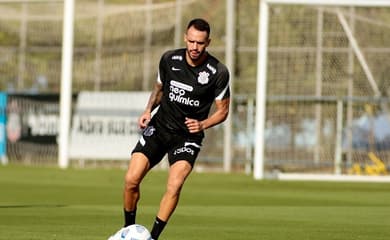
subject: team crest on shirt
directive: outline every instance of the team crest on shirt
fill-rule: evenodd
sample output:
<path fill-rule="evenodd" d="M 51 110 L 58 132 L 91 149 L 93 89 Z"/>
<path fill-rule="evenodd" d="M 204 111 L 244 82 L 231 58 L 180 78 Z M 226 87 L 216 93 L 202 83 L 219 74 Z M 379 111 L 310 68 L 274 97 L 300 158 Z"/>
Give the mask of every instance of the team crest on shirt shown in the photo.
<path fill-rule="evenodd" d="M 203 85 L 208 83 L 209 81 L 209 75 L 211 74 L 207 73 L 209 72 L 203 71 L 199 73 L 198 77 L 198 81 L 200 84 L 204 84 Z"/>

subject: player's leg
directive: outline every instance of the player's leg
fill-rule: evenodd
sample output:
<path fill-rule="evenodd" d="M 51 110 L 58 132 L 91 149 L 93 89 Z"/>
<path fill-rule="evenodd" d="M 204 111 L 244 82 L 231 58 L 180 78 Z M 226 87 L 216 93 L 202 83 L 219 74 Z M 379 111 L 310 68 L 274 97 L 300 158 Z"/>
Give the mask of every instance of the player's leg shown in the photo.
<path fill-rule="evenodd" d="M 136 211 L 138 201 L 140 198 L 140 184 L 142 180 L 150 168 L 150 164 L 148 158 L 142 153 L 136 152 L 132 154 L 128 169 L 125 175 L 125 180 L 123 194 L 124 199 L 123 203 L 125 222 L 124 227 L 135 224 Z"/>
<path fill-rule="evenodd" d="M 178 203 L 182 187 L 186 179 L 192 171 L 192 167 L 190 163 L 186 161 L 181 160 L 176 162 L 171 166 L 169 170 L 169 174 L 167 182 L 166 190 L 164 194 L 160 203 L 160 207 L 154 224 L 151 233 L 153 240 L 157 240 L 159 236 L 163 230 L 167 222 L 174 211 Z"/>
<path fill-rule="evenodd" d="M 168 220 L 175 209 L 179 200 L 181 190 L 186 179 L 189 175 L 191 173 L 192 167 L 187 161 L 178 161 L 172 165 L 169 170 L 169 174 L 167 182 L 166 190 L 160 203 L 160 208 L 158 213 L 158 217 L 164 221 L 168 221 Z"/>

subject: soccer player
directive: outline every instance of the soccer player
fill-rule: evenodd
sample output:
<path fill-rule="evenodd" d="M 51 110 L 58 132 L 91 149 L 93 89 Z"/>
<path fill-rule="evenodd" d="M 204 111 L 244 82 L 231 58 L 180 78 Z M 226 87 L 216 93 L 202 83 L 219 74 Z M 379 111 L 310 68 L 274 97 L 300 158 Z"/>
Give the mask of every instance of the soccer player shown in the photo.
<path fill-rule="evenodd" d="M 187 27 L 184 37 L 186 48 L 171 50 L 164 53 L 161 58 L 159 65 L 157 81 L 154 86 L 145 110 L 139 119 L 139 126 L 143 129 L 143 133 L 133 151 L 125 178 L 124 191 L 124 205 L 125 227 L 135 223 L 137 203 L 140 198 L 140 184 L 145 175 L 167 154 L 169 163 L 169 172 L 167 181 L 166 190 L 161 200 L 160 205 L 151 233 L 152 239 L 157 240 L 175 209 L 178 203 L 181 190 L 186 179 L 192 171 L 194 164 L 201 147 L 204 136 L 204 130 L 223 122 L 228 117 L 230 99 L 229 80 L 229 73 L 227 68 L 206 50 L 210 43 L 210 27 L 207 21 L 198 18 L 190 21 Z M 215 107 L 210 115 L 210 108 L 214 102 Z M 158 107 L 153 117 L 151 112 Z"/>

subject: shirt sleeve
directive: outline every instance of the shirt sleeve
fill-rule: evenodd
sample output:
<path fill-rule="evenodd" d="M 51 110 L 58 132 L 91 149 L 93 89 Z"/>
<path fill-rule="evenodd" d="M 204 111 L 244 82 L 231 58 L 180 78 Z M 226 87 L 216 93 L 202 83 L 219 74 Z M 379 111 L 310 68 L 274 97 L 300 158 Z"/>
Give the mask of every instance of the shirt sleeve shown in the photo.
<path fill-rule="evenodd" d="M 219 70 L 216 83 L 215 96 L 215 100 L 222 100 L 230 97 L 230 90 L 229 83 L 230 75 L 228 69 L 222 64 L 220 62 L 218 68 Z"/>
<path fill-rule="evenodd" d="M 158 73 L 157 78 L 157 82 L 161 84 L 164 84 L 166 79 L 167 63 L 167 53 L 163 54 L 160 60 L 159 65 Z"/>

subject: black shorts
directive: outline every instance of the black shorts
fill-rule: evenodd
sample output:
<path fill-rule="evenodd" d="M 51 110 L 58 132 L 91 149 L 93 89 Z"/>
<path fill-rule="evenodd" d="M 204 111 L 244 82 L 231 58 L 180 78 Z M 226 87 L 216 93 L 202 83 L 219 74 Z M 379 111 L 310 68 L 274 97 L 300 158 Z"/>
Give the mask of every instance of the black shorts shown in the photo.
<path fill-rule="evenodd" d="M 150 125 L 142 131 L 142 135 L 139 140 L 132 152 L 132 153 L 139 152 L 144 154 L 148 159 L 150 163 L 150 168 L 152 168 L 160 162 L 167 153 L 170 166 L 179 160 L 184 160 L 188 162 L 193 166 L 200 150 L 203 138 L 187 136 L 179 134 L 173 133 L 163 127 L 157 127 Z"/>

